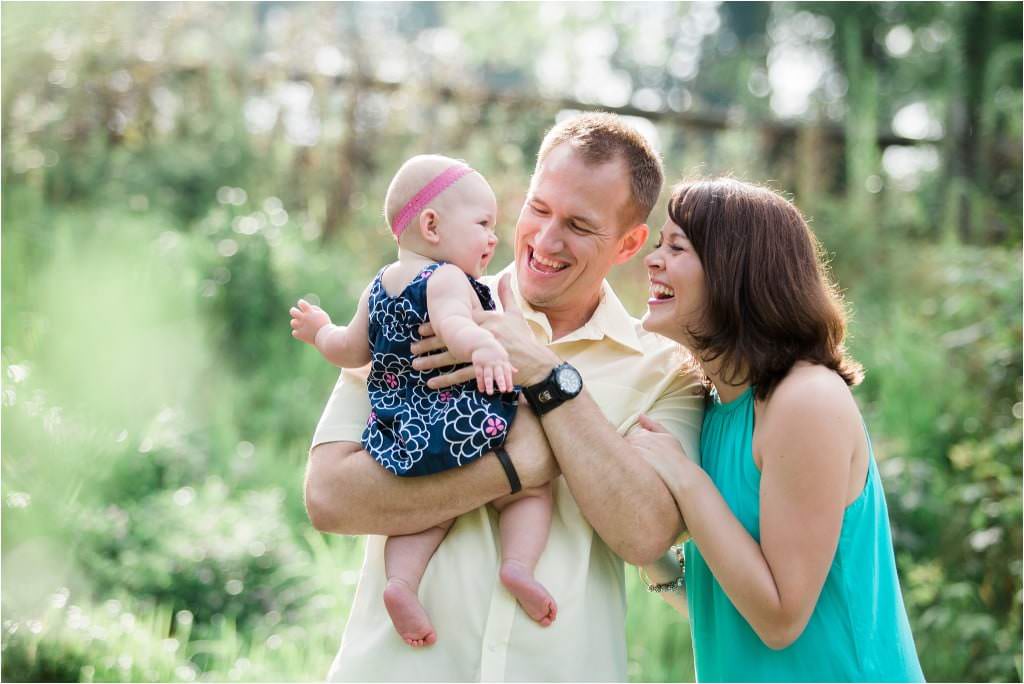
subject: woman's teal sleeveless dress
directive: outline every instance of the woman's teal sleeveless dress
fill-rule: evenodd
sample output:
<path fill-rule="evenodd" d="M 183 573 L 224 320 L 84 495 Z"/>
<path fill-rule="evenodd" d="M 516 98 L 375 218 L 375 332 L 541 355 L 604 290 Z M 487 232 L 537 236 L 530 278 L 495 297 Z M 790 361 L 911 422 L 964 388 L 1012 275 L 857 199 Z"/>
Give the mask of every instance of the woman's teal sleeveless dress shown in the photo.
<path fill-rule="evenodd" d="M 805 629 L 793 644 L 781 650 L 768 649 L 733 605 L 702 558 L 698 545 L 691 539 L 685 546 L 686 581 L 697 681 L 854 681 L 891 682 L 924 681 L 900 590 L 885 499 L 875 461 L 869 445 L 869 467 L 864 491 L 845 511 L 837 551 L 813 613 Z M 752 536 L 760 541 L 759 500 L 760 474 L 753 459 L 754 398 L 750 388 L 733 401 L 722 405 L 715 396 L 706 409 L 701 440 L 702 464 L 734 514 Z"/>

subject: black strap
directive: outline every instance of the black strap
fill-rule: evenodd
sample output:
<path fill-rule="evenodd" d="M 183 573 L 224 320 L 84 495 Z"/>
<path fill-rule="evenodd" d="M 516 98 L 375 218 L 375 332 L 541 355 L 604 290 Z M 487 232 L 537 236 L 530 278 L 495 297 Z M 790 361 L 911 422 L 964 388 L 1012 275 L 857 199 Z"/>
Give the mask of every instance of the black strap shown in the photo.
<path fill-rule="evenodd" d="M 508 478 L 511 488 L 511 494 L 515 494 L 523 489 L 517 473 L 509 455 L 504 447 L 499 446 L 494 451 Z"/>

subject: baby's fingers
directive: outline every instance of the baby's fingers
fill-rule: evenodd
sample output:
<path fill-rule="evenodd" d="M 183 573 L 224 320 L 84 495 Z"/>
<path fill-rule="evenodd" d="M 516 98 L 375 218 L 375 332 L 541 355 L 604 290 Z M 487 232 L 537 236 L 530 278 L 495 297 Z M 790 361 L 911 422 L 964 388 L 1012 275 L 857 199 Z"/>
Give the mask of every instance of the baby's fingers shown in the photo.
<path fill-rule="evenodd" d="M 484 374 L 485 390 L 488 395 L 492 395 L 494 392 L 495 374 L 493 365 L 489 365 L 484 368 Z"/>
<path fill-rule="evenodd" d="M 514 386 L 512 379 L 513 370 L 510 363 L 503 363 L 499 368 L 496 377 L 498 388 L 502 393 L 511 392 Z"/>
<path fill-rule="evenodd" d="M 474 369 L 476 377 L 477 383 L 477 389 L 480 393 L 485 391 L 484 374 L 483 368 L 480 367 L 474 364 Z"/>

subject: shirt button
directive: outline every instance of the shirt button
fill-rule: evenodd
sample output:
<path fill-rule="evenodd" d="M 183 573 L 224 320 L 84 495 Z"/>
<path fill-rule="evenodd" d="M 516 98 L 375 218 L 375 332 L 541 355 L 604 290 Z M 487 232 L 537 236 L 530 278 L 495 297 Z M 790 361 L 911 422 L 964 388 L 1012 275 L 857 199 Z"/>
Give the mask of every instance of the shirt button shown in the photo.
<path fill-rule="evenodd" d="M 492 652 L 496 652 L 498 648 L 498 644 L 491 642 L 488 646 L 489 650 Z"/>

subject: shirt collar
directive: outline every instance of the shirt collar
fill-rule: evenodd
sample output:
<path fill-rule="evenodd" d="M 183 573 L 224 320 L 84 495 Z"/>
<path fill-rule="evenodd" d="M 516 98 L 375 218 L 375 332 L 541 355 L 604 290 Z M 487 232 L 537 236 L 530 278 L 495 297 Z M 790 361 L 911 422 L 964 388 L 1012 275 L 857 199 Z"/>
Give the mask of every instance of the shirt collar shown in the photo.
<path fill-rule="evenodd" d="M 607 281 L 603 280 L 601 284 L 601 292 L 599 304 L 593 315 L 584 325 L 558 340 L 556 344 L 581 340 L 599 340 L 606 337 L 641 354 L 645 352 L 636 331 L 636 321 L 627 311 Z M 510 274 L 513 295 L 526 320 L 536 325 L 542 331 L 547 342 L 551 344 L 552 330 L 547 315 L 533 308 L 522 296 L 519 290 L 514 262 L 495 276 L 494 285 L 506 272 Z"/>

